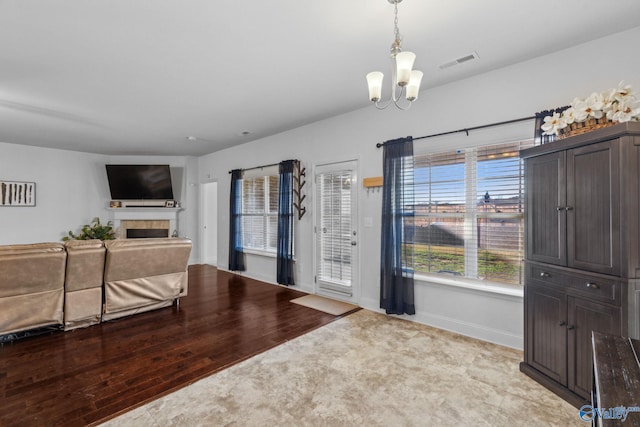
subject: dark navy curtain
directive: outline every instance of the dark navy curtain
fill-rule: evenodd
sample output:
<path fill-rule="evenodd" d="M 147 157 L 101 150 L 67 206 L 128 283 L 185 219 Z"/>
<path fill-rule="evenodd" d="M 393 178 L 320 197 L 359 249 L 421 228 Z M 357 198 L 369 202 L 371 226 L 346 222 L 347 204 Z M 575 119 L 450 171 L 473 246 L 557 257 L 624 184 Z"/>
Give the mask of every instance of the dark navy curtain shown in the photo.
<path fill-rule="evenodd" d="M 414 205 L 413 170 L 413 137 L 407 137 L 385 142 L 383 147 L 383 185 L 381 251 L 380 307 L 385 310 L 387 314 L 415 314 L 414 295 L 413 260 Z"/>
<path fill-rule="evenodd" d="M 242 248 L 242 202 L 241 198 L 242 174 L 242 170 L 236 169 L 231 172 L 230 210 L 229 250 L 229 270 L 234 271 L 241 271 L 245 270 L 244 255 Z"/>
<path fill-rule="evenodd" d="M 287 285 L 295 285 L 294 278 L 293 230 L 294 224 L 293 197 L 293 184 L 294 160 L 288 160 L 280 163 L 279 168 L 279 192 L 278 215 L 277 240 L 277 283 Z"/>

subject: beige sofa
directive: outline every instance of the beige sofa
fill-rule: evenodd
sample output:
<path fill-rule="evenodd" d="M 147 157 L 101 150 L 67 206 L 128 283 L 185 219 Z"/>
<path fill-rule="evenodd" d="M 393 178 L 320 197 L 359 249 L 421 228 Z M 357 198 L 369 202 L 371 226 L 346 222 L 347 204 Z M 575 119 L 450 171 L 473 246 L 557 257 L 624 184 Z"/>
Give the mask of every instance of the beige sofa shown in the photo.
<path fill-rule="evenodd" d="M 174 300 L 187 295 L 188 287 L 188 278 L 187 267 L 192 245 L 191 240 L 184 238 L 147 238 L 145 239 L 119 239 L 105 242 L 106 252 L 104 275 L 104 306 L 102 317 L 104 321 L 172 305 Z"/>
<path fill-rule="evenodd" d="M 65 280 L 64 323 L 64 329 L 69 330 L 100 323 L 102 312 L 102 290 L 106 248 L 101 240 L 71 240 L 64 243 L 67 257 Z"/>
<path fill-rule="evenodd" d="M 0 336 L 51 325 L 61 325 L 63 321 L 63 310 L 65 271 L 67 254 L 62 244 L 58 243 L 40 243 L 36 244 L 27 244 L 0 246 Z"/>
<path fill-rule="evenodd" d="M 69 330 L 170 305 L 180 297 L 188 295 L 188 262 L 193 242 L 185 238 L 154 238 L 148 239 L 126 239 L 103 242 L 98 240 L 77 240 L 60 243 L 46 243 L 0 246 L 0 342 L 10 341 L 40 328 L 52 326 Z"/>

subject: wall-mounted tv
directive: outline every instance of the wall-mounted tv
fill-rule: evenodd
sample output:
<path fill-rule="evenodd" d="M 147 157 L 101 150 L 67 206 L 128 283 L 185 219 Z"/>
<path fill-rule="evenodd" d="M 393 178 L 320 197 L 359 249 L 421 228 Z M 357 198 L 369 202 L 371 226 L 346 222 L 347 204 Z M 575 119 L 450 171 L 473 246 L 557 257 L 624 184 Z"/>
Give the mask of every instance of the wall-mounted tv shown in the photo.
<path fill-rule="evenodd" d="M 169 165 L 121 165 L 107 164 L 106 169 L 110 190 L 112 200 L 174 200 L 171 176 Z"/>

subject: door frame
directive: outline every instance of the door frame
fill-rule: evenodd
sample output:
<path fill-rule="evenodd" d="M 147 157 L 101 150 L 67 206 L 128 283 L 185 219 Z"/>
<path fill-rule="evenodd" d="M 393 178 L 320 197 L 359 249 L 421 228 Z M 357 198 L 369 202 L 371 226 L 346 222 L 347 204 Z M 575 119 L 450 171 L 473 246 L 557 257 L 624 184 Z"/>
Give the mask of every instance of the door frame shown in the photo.
<path fill-rule="evenodd" d="M 311 192 L 313 196 L 312 210 L 313 258 L 313 293 L 319 295 L 355 304 L 359 303 L 361 292 L 361 252 L 360 247 L 361 243 L 360 214 L 361 209 L 360 196 L 360 166 L 361 162 L 359 156 L 345 159 L 324 161 L 319 161 L 312 164 L 312 185 Z M 352 283 L 352 293 L 351 297 L 339 293 L 320 289 L 317 279 L 318 258 L 317 222 L 318 220 L 319 204 L 316 196 L 317 192 L 316 175 L 319 168 L 326 166 L 336 165 L 342 163 L 349 163 L 351 162 L 355 163 L 354 172 L 354 191 L 353 196 L 355 199 L 355 210 L 353 228 L 356 232 L 356 243 L 354 258 L 357 265 L 353 268 L 352 273 L 355 278 Z"/>

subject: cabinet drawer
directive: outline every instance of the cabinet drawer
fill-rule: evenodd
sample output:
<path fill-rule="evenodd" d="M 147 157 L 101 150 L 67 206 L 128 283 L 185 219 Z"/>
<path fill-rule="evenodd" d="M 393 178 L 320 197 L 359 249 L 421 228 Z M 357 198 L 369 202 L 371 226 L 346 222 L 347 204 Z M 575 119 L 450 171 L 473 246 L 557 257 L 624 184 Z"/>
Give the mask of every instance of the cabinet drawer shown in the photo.
<path fill-rule="evenodd" d="M 541 264 L 537 264 L 527 263 L 527 280 L 532 280 L 539 283 L 563 288 L 568 294 L 577 295 L 595 300 L 609 303 L 620 304 L 621 298 L 621 284 L 619 280 L 602 275 L 590 274 L 585 274 L 572 270 L 559 268 Z"/>
<path fill-rule="evenodd" d="M 575 274 L 577 275 L 569 275 L 568 292 L 574 294 L 593 299 L 608 302 L 620 303 L 620 283 L 614 279 L 610 279 L 597 276 L 583 275 Z"/>
<path fill-rule="evenodd" d="M 565 271 L 545 265 L 527 264 L 527 279 L 531 279 L 548 285 L 555 285 L 563 287 L 567 287 L 569 280 L 569 276 Z"/>

